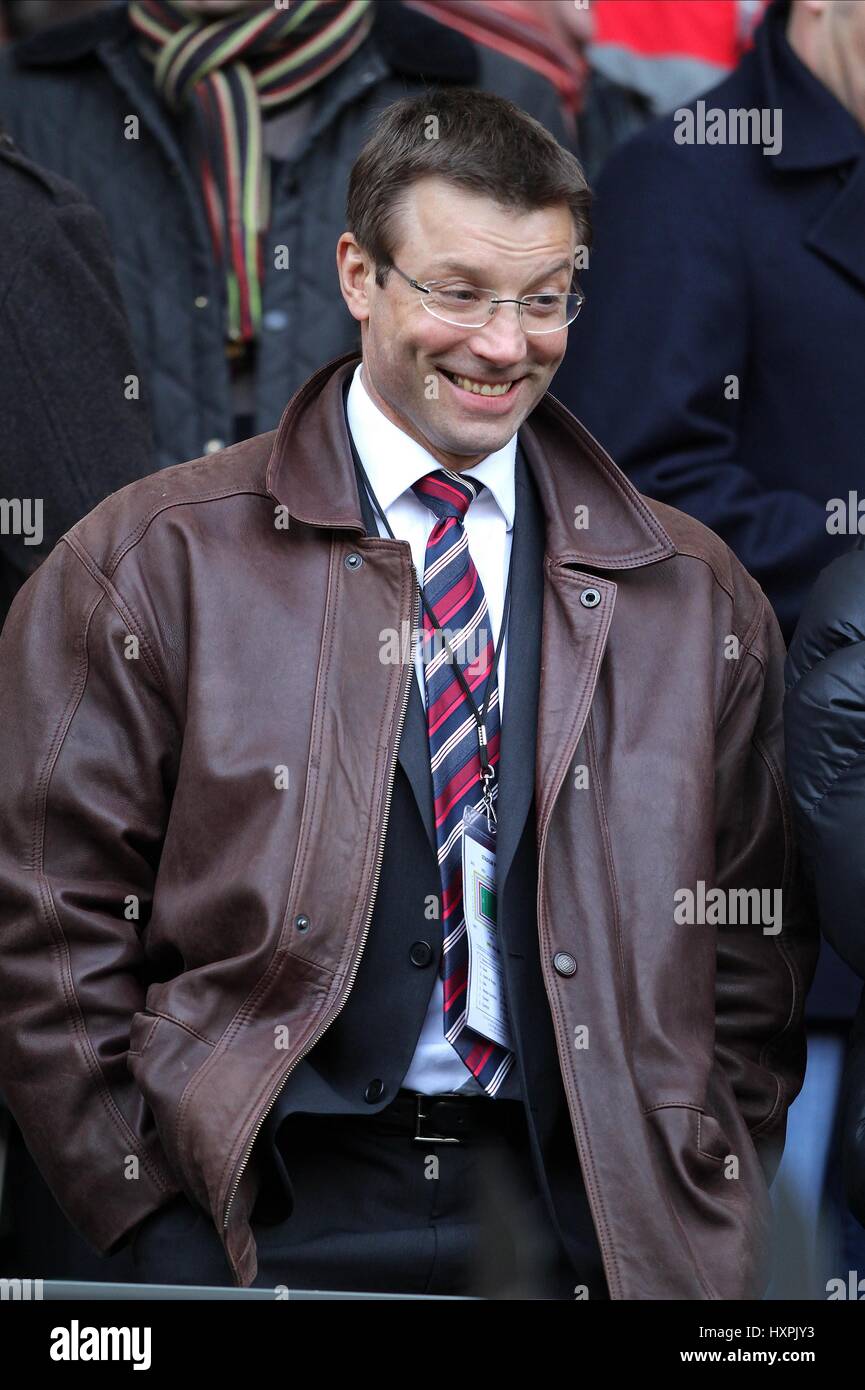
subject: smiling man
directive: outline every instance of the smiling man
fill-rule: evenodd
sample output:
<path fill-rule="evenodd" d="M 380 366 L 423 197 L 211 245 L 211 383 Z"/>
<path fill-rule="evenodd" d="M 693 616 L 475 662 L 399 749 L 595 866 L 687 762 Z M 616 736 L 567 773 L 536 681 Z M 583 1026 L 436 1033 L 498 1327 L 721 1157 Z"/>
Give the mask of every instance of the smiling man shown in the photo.
<path fill-rule="evenodd" d="M 816 933 L 799 909 L 781 761 L 782 641 L 763 594 L 722 543 L 696 522 L 642 497 L 548 390 L 582 303 L 572 267 L 589 240 L 587 187 L 577 161 L 508 100 L 457 87 L 399 101 L 384 112 L 352 170 L 337 282 L 361 333 L 361 351 L 326 363 L 289 400 L 278 430 L 142 480 L 112 495 L 69 532 L 16 598 L 0 642 L 0 1085 L 43 1172 L 74 1224 L 103 1252 L 131 1240 L 140 1278 L 156 1281 L 564 1299 L 758 1298 L 768 1281 L 770 1182 L 804 1070 L 802 1006 L 816 956 Z M 676 903 L 700 882 L 721 892 L 782 890 L 784 920 L 679 921 Z"/>
<path fill-rule="evenodd" d="M 546 392 L 565 351 L 567 323 L 576 318 L 583 296 L 572 288 L 575 260 L 588 235 L 588 195 L 574 163 L 570 201 L 534 209 L 512 208 L 509 216 L 486 195 L 432 173 L 418 178 L 399 211 L 401 237 L 413 274 L 386 260 L 380 276 L 355 233 L 340 237 L 337 256 L 343 293 L 350 310 L 362 322 L 364 370 L 357 369 L 368 396 L 382 414 L 448 469 L 467 470 L 507 444 Z M 362 235 L 376 236 L 365 227 L 373 212 L 361 191 L 367 184 L 366 153 L 357 162 L 349 212 Z M 527 299 L 520 311 L 494 309 L 496 301 L 508 293 Z M 569 159 L 562 150 L 563 175 Z M 418 302 L 428 313 L 417 314 Z"/>

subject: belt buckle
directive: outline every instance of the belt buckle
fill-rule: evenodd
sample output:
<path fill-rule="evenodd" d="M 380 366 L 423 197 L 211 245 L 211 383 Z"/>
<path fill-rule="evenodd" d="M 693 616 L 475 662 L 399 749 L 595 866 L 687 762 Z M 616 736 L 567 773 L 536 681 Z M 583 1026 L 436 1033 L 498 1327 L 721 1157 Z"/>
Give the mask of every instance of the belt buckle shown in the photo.
<path fill-rule="evenodd" d="M 422 1105 L 428 1098 L 424 1093 L 416 1093 L 416 1127 L 412 1142 L 450 1144 L 460 1144 L 464 1141 L 458 1136 L 444 1136 L 421 1132 L 421 1122 L 429 1117 L 423 1112 Z"/>

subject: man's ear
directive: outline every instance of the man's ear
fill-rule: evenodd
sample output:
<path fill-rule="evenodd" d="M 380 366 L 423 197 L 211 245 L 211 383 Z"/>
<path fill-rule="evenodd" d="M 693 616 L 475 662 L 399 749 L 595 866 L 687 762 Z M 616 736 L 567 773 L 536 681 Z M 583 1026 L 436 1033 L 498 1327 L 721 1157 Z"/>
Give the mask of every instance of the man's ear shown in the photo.
<path fill-rule="evenodd" d="M 341 292 L 348 308 L 353 317 L 360 322 L 369 318 L 368 280 L 371 272 L 367 259 L 352 233 L 344 232 L 337 242 L 336 257 Z"/>

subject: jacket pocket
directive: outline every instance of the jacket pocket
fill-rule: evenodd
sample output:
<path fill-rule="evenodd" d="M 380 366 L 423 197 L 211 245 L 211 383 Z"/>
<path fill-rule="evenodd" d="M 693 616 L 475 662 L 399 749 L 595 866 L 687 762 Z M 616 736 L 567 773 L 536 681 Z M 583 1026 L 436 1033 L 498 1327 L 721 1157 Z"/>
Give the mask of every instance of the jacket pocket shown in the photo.
<path fill-rule="evenodd" d="M 135 1014 L 132 1020 L 127 1064 L 137 1087 L 151 1114 L 169 1164 L 186 1191 L 194 1195 L 207 1210 L 206 1200 L 198 1194 L 195 1172 L 187 1172 L 180 1158 L 178 1139 L 181 1099 L 186 1085 L 213 1050 L 213 1043 L 170 1016 L 145 1009 Z"/>
<path fill-rule="evenodd" d="M 139 1056 L 145 1052 L 154 1035 L 156 1029 L 162 1017 L 144 1010 L 133 1015 L 130 1033 L 128 1053 L 132 1055 Z"/>
<path fill-rule="evenodd" d="M 681 1102 L 652 1105 L 643 1112 L 658 1146 L 661 1170 L 666 1176 L 666 1197 L 690 1248 L 697 1271 L 709 1298 L 732 1299 L 762 1298 L 770 1271 L 771 1213 L 769 1196 L 750 1137 L 745 1131 L 738 1143 L 709 1111 L 695 1103 Z"/>
<path fill-rule="evenodd" d="M 648 1108 L 645 1112 L 656 1131 L 665 1142 L 668 1159 L 675 1159 L 677 1168 L 685 1175 L 690 1172 L 697 1178 L 708 1173 L 714 1175 L 719 1166 L 724 1164 L 728 1157 L 736 1153 L 735 1148 L 720 1124 L 710 1112 L 694 1103 L 676 1102 L 659 1104 Z"/>

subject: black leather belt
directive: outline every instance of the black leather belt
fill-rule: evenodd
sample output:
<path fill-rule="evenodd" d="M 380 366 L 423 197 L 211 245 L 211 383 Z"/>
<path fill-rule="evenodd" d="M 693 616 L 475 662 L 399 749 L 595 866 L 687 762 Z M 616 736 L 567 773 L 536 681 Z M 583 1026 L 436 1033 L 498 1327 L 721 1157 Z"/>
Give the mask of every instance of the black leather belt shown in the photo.
<path fill-rule="evenodd" d="M 377 1114 L 374 1119 L 410 1136 L 417 1143 L 463 1143 L 491 1134 L 524 1138 L 526 1134 L 526 1121 L 523 1103 L 517 1100 L 499 1100 L 487 1096 L 451 1094 L 428 1095 L 401 1089 L 392 1103 Z"/>

